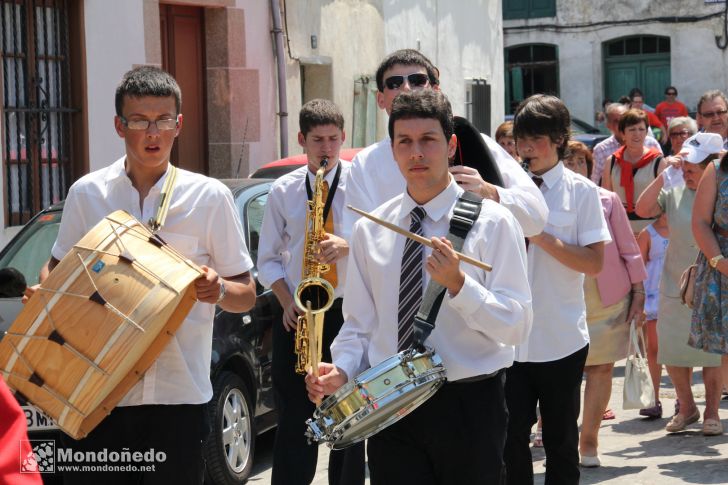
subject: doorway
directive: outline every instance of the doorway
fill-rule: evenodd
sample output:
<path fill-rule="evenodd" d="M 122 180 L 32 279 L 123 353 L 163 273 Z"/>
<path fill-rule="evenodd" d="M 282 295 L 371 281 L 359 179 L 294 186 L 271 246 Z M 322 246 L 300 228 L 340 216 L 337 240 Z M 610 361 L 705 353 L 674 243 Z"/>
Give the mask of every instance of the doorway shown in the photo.
<path fill-rule="evenodd" d="M 160 4 L 160 23 L 162 54 L 162 68 L 175 77 L 181 89 L 183 102 L 184 125 L 171 154 L 171 161 L 180 168 L 199 173 L 208 174 L 208 157 L 205 72 L 204 9 L 200 7 L 194 7 Z"/>

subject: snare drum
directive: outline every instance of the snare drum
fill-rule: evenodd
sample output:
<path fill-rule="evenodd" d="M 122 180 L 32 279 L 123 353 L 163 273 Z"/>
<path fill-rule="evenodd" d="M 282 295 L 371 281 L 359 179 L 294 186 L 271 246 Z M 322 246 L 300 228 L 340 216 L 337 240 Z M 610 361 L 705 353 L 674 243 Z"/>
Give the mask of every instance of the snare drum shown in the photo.
<path fill-rule="evenodd" d="M 104 218 L 65 256 L 27 303 L 0 343 L 0 371 L 10 387 L 55 420 L 62 430 L 75 439 L 83 438 L 113 409 L 156 359 L 181 324 L 196 300 L 193 281 L 204 273 L 199 267 L 171 247 L 128 213 L 117 211 Z"/>
<path fill-rule="evenodd" d="M 423 403 L 435 393 L 446 380 L 446 371 L 439 356 L 431 348 L 422 353 L 411 350 L 403 351 L 362 373 L 324 400 L 307 422 L 308 429 L 306 433 L 310 440 L 326 443 L 331 449 L 343 449 L 367 438 L 393 424 Z"/>

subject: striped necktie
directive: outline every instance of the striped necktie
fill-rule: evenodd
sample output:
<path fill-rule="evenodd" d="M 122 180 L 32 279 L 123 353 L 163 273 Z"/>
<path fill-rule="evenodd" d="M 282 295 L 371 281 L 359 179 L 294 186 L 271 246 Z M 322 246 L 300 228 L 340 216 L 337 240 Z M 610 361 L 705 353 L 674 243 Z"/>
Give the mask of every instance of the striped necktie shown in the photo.
<path fill-rule="evenodd" d="M 424 252 L 423 245 L 408 238 L 405 243 L 402 259 L 400 279 L 398 314 L 398 351 L 408 349 L 413 342 L 414 318 L 421 304 L 423 289 L 423 258 Z M 416 234 L 423 235 L 421 221 L 427 214 L 422 207 L 417 206 L 411 212 L 411 220 L 410 231 Z"/>

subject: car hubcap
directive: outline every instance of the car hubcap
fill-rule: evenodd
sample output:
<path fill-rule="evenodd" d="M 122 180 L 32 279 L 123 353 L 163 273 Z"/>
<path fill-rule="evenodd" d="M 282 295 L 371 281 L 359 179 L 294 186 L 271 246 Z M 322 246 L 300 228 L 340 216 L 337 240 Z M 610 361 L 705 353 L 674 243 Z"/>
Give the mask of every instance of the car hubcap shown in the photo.
<path fill-rule="evenodd" d="M 251 437 L 250 418 L 243 394 L 239 389 L 231 389 L 226 397 L 223 411 L 222 436 L 224 450 L 228 464 L 235 473 L 240 473 L 245 467 L 249 459 Z"/>

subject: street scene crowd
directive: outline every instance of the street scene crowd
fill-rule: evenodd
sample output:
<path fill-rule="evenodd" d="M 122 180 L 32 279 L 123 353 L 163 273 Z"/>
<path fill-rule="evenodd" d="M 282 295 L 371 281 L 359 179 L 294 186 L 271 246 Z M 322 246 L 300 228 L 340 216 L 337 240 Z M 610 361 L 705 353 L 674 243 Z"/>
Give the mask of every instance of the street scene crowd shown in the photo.
<path fill-rule="evenodd" d="M 668 418 L 664 433 L 679 433 L 697 422 L 706 438 L 724 434 L 719 408 L 728 387 L 728 286 L 728 100 L 721 90 L 706 91 L 698 101 L 696 119 L 690 117 L 674 86 L 665 87 L 665 100 L 651 109 L 637 86 L 622 99 L 604 102 L 603 120 L 611 135 L 592 148 L 570 139 L 570 112 L 559 98 L 541 93 L 528 97 L 492 137 L 478 134 L 465 146 L 469 126 L 454 115 L 435 65 L 417 50 L 403 49 L 389 54 L 377 68 L 377 105 L 388 114 L 388 137 L 360 151 L 350 163 L 338 158 L 346 137 L 341 109 L 324 98 L 307 102 L 299 112 L 299 139 L 308 163 L 274 181 L 267 199 L 257 254 L 257 279 L 274 293 L 284 311 L 282 322 L 274 322 L 272 370 L 277 414 L 271 483 L 283 485 L 311 483 L 316 473 L 318 449 L 305 422 L 358 376 L 396 356 L 407 368 L 413 356 L 447 372 L 424 401 L 373 434 L 369 432 L 329 455 L 328 480 L 330 484 L 363 484 L 367 475 L 372 484 L 526 484 L 534 482 L 532 447 L 542 447 L 546 455 L 545 484 L 578 484 L 582 468 L 600 467 L 599 425 L 622 410 L 609 408 L 615 362 L 632 359 L 632 395 L 645 418 Z M 180 169 L 167 220 L 159 221 L 160 193 L 171 172 L 170 151 L 183 122 L 178 85 L 170 75 L 155 67 L 138 67 L 126 73 L 117 90 L 115 128 L 125 144 L 126 154 L 110 166 L 82 177 L 70 188 L 59 233 L 45 271 L 46 278 L 85 233 L 109 212 L 123 207 L 143 221 L 155 219 L 172 233 L 198 242 L 191 255 L 204 272 L 194 283 L 198 302 L 178 332 L 176 340 L 114 410 L 84 439 L 63 438 L 75 450 L 163 448 L 167 459 L 151 474 L 68 473 L 64 483 L 201 483 L 205 467 L 201 451 L 209 428 L 204 406 L 212 394 L 209 378 L 211 327 L 215 304 L 230 312 L 248 311 L 256 301 L 252 262 L 230 192 L 218 181 Z M 322 347 L 297 373 L 302 322 L 322 332 L 307 344 Z M 322 309 L 305 308 L 301 285 L 323 287 L 328 301 Z M 659 388 L 664 367 L 678 397 L 673 409 L 663 409 Z M 692 392 L 692 369 L 702 369 L 706 405 L 700 409 Z M 383 222 L 420 237 L 427 246 L 386 227 Z M 7 483 L 36 483 L 34 474 Z M 347 206 L 362 210 L 382 222 L 359 216 Z M 218 228 L 214 238 L 208 233 L 210 221 Z M 375 406 L 353 420 L 378 412 Z M 324 432 L 323 441 L 339 439 Z M 22 425 L 12 431 L 22 439 Z"/>

